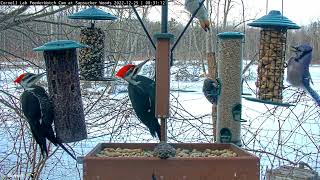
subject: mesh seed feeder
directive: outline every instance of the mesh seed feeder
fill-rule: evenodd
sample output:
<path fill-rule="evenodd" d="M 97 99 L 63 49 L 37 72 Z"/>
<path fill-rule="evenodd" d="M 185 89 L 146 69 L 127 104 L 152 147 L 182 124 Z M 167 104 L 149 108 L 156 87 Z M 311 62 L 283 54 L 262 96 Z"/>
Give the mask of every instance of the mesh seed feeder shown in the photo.
<path fill-rule="evenodd" d="M 258 27 L 262 28 L 260 32 L 260 46 L 259 50 L 258 71 L 258 77 L 256 83 L 258 101 L 257 99 L 249 98 L 250 100 L 277 105 L 286 106 L 291 106 L 287 103 L 282 103 L 283 96 L 282 95 L 284 74 L 285 64 L 285 53 L 286 49 L 287 29 L 299 29 L 300 27 L 286 17 L 282 15 L 280 11 L 275 10 L 271 10 L 268 14 L 248 24 L 249 26 Z"/>
<path fill-rule="evenodd" d="M 83 48 L 88 46 L 69 40 L 59 40 L 57 41 L 53 41 L 46 43 L 42 46 L 32 49 L 35 51 L 43 51 L 47 72 L 48 89 L 54 105 L 54 125 L 57 138 L 64 143 L 80 141 L 87 138 L 87 134 L 85 121 L 82 101 L 80 87 L 76 48 Z"/>
<path fill-rule="evenodd" d="M 113 15 L 101 10 L 95 7 L 91 7 L 81 11 L 67 17 L 71 19 L 76 19 L 91 20 L 91 27 L 83 28 L 80 34 L 80 42 L 91 47 L 89 48 L 84 48 L 80 50 L 79 60 L 80 66 L 80 73 L 81 79 L 88 80 L 107 80 L 111 78 L 104 78 L 104 70 L 105 66 L 104 57 L 104 46 L 105 34 L 102 29 L 94 26 L 94 20 L 114 20 L 118 18 Z M 113 65 L 111 62 L 107 62 L 108 67 Z"/>
<path fill-rule="evenodd" d="M 243 42 L 244 34 L 237 32 L 224 32 L 218 34 L 218 79 L 220 82 L 221 89 L 219 90 L 220 94 L 218 98 L 217 116 L 216 138 L 218 143 L 233 143 L 241 147 L 240 130 L 240 126 L 242 121 L 245 121 L 241 119 L 241 97 L 242 89 L 241 85 L 242 73 L 242 60 Z"/>

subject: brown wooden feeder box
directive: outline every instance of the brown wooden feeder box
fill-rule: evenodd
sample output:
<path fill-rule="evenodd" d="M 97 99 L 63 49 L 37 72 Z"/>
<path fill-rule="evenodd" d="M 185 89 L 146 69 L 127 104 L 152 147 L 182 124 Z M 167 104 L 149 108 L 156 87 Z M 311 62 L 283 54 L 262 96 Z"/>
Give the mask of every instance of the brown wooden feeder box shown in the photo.
<path fill-rule="evenodd" d="M 200 151 L 217 150 L 230 150 L 236 153 L 236 157 L 175 157 L 164 160 L 154 157 L 105 157 L 97 155 L 106 148 L 112 148 L 153 150 L 157 144 L 153 143 L 103 143 L 97 145 L 91 152 L 84 157 L 84 180 L 96 180 L 100 179 L 113 180 L 152 180 L 152 174 L 158 180 L 242 180 L 258 180 L 260 175 L 259 158 L 231 144 L 219 144 L 191 143 L 186 144 L 182 143 L 176 144 L 170 144 L 174 147 L 191 151 L 195 149 Z"/>
<path fill-rule="evenodd" d="M 260 27 L 262 28 L 260 32 L 260 45 L 259 49 L 258 72 L 258 77 L 256 82 L 257 92 L 257 96 L 261 103 L 262 102 L 272 104 L 285 106 L 289 106 L 291 104 L 283 103 L 283 97 L 282 93 L 284 86 L 283 86 L 285 63 L 286 40 L 287 38 L 287 29 L 299 29 L 300 27 L 281 14 L 281 11 L 272 10 L 266 15 L 248 24 L 249 26 Z"/>
<path fill-rule="evenodd" d="M 52 98 L 54 106 L 54 125 L 57 138 L 61 142 L 65 143 L 79 141 L 87 138 L 87 134 L 85 121 L 82 101 L 80 87 L 78 68 L 76 48 L 88 47 L 86 46 L 70 40 L 59 40 L 49 42 L 39 47 L 33 49 L 36 51 L 44 51 L 44 55 L 49 93 Z"/>

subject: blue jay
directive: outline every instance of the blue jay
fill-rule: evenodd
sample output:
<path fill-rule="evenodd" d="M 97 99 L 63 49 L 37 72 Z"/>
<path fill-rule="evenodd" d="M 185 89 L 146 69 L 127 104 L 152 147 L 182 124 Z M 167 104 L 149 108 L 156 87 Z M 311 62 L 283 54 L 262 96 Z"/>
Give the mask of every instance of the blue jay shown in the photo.
<path fill-rule="evenodd" d="M 313 83 L 310 75 L 309 68 L 312 58 L 312 47 L 308 44 L 303 44 L 299 46 L 294 46 L 292 47 L 296 54 L 296 56 L 290 58 L 288 62 L 287 73 L 287 80 L 292 86 L 301 88 L 307 91 L 317 103 L 320 107 L 320 98 L 316 91 L 313 90 L 310 85 L 310 82 Z"/>
<path fill-rule="evenodd" d="M 208 14 L 207 10 L 203 4 L 202 6 L 198 11 L 195 17 L 199 20 L 201 26 L 206 32 L 210 29 L 209 27 L 209 23 Z M 194 13 L 199 6 L 201 1 L 202 0 L 185 0 L 185 9 L 191 13 L 192 14 Z"/>
<path fill-rule="evenodd" d="M 205 96 L 209 102 L 216 105 L 218 100 L 218 96 L 220 93 L 220 83 L 217 79 L 217 81 L 215 81 L 211 79 L 207 78 L 206 80 L 205 78 L 203 85 L 203 89 L 202 89 Z"/>

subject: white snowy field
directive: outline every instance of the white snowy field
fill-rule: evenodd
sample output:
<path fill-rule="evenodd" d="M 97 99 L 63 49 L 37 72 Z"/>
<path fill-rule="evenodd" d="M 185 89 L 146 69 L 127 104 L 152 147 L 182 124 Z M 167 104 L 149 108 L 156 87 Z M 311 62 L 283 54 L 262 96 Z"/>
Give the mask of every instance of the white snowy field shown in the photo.
<path fill-rule="evenodd" d="M 248 120 L 241 125 L 243 147 L 261 158 L 261 175 L 265 175 L 265 169 L 282 165 L 304 161 L 320 173 L 320 161 L 319 156 L 320 146 L 320 129 L 319 125 L 320 107 L 317 107 L 309 95 L 300 90 L 290 87 L 284 90 L 284 101 L 296 105 L 289 108 L 258 103 L 242 99 L 242 118 Z M 88 139 L 75 143 L 68 144 L 74 149 L 77 156 L 85 156 L 97 143 L 104 142 L 157 142 L 138 121 L 133 114 L 129 103 L 126 92 L 107 94 L 106 84 L 93 84 L 91 88 L 83 91 L 83 99 L 85 107 L 86 119 L 88 130 Z M 213 138 L 212 134 L 211 105 L 204 97 L 202 91 L 203 78 L 195 78 L 191 81 L 176 80 L 177 67 L 173 67 L 171 89 L 180 90 L 186 90 L 191 92 L 177 91 L 172 91 L 171 100 L 171 117 L 168 121 L 168 134 L 170 142 L 212 142 Z M 18 173 L 21 175 L 29 173 L 27 165 L 21 164 L 31 158 L 25 155 L 31 152 L 30 141 L 31 137 L 30 133 L 25 132 L 26 128 L 19 128 L 26 125 L 17 115 L 0 101 L 0 113 L 2 117 L 0 127 L 0 175 L 14 175 Z M 58 149 L 56 153 L 49 159 L 44 167 L 41 179 L 78 179 L 82 177 L 82 165 L 75 162 L 65 153 Z M 6 99 L 10 103 L 19 106 L 18 101 L 1 91 L 9 92 L 17 97 L 22 92 L 11 82 L 23 71 L 20 69 L 6 69 L 0 71 L 0 99 Z M 252 66 L 246 74 L 247 77 L 250 73 L 250 78 L 243 85 L 243 92 L 251 93 L 254 98 L 255 88 L 256 66 Z M 311 66 L 310 70 L 313 81 L 313 88 L 320 93 L 320 66 Z M 186 69 L 192 74 L 201 74 L 200 68 L 190 66 Z M 96 99 L 101 96 L 101 101 L 93 106 Z M 150 75 L 145 69 L 142 73 Z M 289 85 L 285 81 L 285 86 Z M 21 165 L 17 166 L 20 161 Z M 31 71 L 33 69 L 25 69 Z"/>

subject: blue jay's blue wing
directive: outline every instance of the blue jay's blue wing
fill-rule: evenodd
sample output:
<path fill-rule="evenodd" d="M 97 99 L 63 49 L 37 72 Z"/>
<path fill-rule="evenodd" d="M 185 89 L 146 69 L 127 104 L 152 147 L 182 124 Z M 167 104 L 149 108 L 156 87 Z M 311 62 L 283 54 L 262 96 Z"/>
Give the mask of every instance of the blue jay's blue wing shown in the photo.
<path fill-rule="evenodd" d="M 317 103 L 320 107 L 320 98 L 316 91 L 313 90 L 310 85 L 310 82 L 313 83 L 311 77 L 309 69 L 309 66 L 311 62 L 312 58 L 312 47 L 308 44 L 302 44 L 302 45 L 294 47 L 293 48 L 295 49 L 296 55 L 295 57 L 291 57 L 288 62 L 287 73 L 287 80 L 292 86 L 304 88 L 312 97 Z"/>

